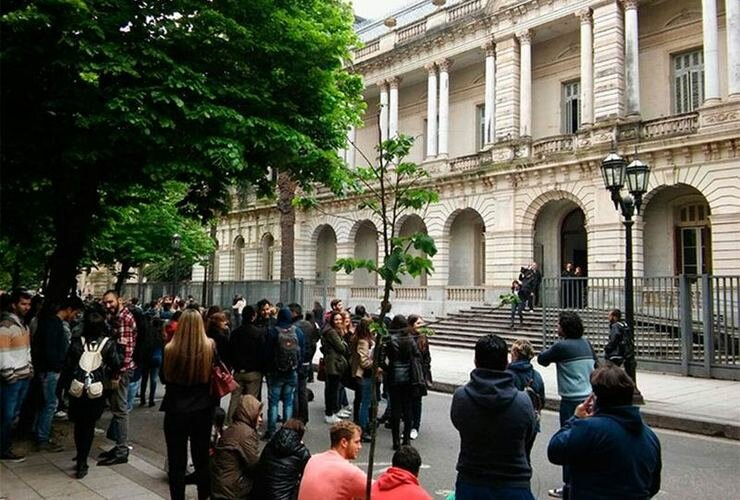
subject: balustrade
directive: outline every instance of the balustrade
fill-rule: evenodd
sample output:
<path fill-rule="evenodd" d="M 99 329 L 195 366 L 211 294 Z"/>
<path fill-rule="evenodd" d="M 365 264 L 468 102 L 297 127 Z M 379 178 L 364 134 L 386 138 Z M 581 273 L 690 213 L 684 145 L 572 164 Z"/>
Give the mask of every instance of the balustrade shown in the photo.
<path fill-rule="evenodd" d="M 407 40 L 421 35 L 426 32 L 426 25 L 427 21 L 425 20 L 412 24 L 401 29 L 397 31 L 397 42 L 402 42 Z"/>
<path fill-rule="evenodd" d="M 446 298 L 451 301 L 470 302 L 484 302 L 485 298 L 485 287 L 446 287 Z"/>
<path fill-rule="evenodd" d="M 447 13 L 447 22 L 453 22 L 466 16 L 482 8 L 483 0 L 471 0 L 449 9 Z"/>
<path fill-rule="evenodd" d="M 395 298 L 398 300 L 411 300 L 415 301 L 420 300 L 428 300 L 427 287 L 395 287 Z"/>

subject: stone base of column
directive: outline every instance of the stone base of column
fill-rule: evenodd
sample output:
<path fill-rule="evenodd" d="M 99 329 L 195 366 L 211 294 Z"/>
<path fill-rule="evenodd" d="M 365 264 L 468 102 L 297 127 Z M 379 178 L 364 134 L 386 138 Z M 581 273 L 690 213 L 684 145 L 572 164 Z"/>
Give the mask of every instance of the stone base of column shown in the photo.
<path fill-rule="evenodd" d="M 717 105 L 721 103 L 721 99 L 719 98 L 709 98 L 705 100 L 701 106 L 703 108 L 709 107 Z"/>
<path fill-rule="evenodd" d="M 728 96 L 728 100 L 731 101 L 740 101 L 740 93 L 736 93 L 738 94 L 731 94 Z"/>

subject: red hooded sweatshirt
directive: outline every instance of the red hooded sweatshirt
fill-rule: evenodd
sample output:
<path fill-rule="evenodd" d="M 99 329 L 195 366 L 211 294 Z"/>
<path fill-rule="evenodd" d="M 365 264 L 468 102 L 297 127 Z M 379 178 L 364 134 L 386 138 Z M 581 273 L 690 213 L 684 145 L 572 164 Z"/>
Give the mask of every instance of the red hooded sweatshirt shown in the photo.
<path fill-rule="evenodd" d="M 374 500 L 432 500 L 432 498 L 419 484 L 417 477 L 410 472 L 397 467 L 390 467 L 376 480 L 372 487 L 371 498 Z"/>

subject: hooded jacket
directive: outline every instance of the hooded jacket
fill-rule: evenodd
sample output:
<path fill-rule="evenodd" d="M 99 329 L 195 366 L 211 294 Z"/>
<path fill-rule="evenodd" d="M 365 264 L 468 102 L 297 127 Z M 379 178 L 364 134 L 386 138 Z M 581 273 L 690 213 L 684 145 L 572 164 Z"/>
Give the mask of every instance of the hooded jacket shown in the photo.
<path fill-rule="evenodd" d="M 597 407 L 593 416 L 581 419 L 572 416 L 552 438 L 548 447 L 548 458 L 554 464 L 570 466 L 571 475 L 571 499 L 605 500 L 610 499 L 633 500 L 650 498 L 659 492 L 662 465 L 660 443 L 657 437 L 643 421 L 637 407 L 631 406 L 618 406 L 601 408 Z"/>
<path fill-rule="evenodd" d="M 477 368 L 471 372 L 469 383 L 455 391 L 451 407 L 451 421 L 460 434 L 461 442 L 457 465 L 458 479 L 468 483 L 486 486 L 515 487 L 529 487 L 532 470 L 527 457 L 535 436 L 535 415 L 530 398 L 514 386 L 513 377 L 509 372 Z"/>
<path fill-rule="evenodd" d="M 297 432 L 291 429 L 281 428 L 275 434 L 263 450 L 260 457 L 257 478 L 255 485 L 255 498 L 260 498 L 276 500 L 293 500 L 297 498 L 300 481 L 307 462 L 311 456 L 309 451 L 302 441 Z"/>
<path fill-rule="evenodd" d="M 231 426 L 224 431 L 216 447 L 215 454 L 211 462 L 212 492 L 213 498 L 232 499 L 243 499 L 251 497 L 256 468 L 259 460 L 259 436 L 256 429 L 259 416 L 262 410 L 262 403 L 252 396 L 248 395 L 243 397 L 234 414 Z"/>
<path fill-rule="evenodd" d="M 268 328 L 265 345 L 265 370 L 268 374 L 277 372 L 275 365 L 275 357 L 277 353 L 279 329 L 289 329 L 294 326 L 299 348 L 298 368 L 300 368 L 304 359 L 307 359 L 305 338 L 303 333 L 299 327 L 293 324 L 292 319 L 292 314 L 290 309 L 284 307 L 279 310 L 275 326 Z"/>
<path fill-rule="evenodd" d="M 410 472 L 404 469 L 396 467 L 390 467 L 382 474 L 378 478 L 373 485 L 370 497 L 374 500 L 431 500 L 432 498 L 419 484 L 418 478 Z"/>

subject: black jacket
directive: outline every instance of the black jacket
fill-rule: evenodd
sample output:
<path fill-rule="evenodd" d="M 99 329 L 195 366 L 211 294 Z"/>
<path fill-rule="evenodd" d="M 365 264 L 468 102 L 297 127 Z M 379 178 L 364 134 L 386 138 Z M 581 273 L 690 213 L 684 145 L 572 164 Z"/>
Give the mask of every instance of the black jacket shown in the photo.
<path fill-rule="evenodd" d="M 409 385 L 423 383 L 423 371 L 420 376 L 418 372 L 422 370 L 421 361 L 421 354 L 414 338 L 410 335 L 393 334 L 386 343 L 383 357 L 388 359 L 383 363 L 384 372 L 388 374 L 388 383 L 391 385 Z M 414 368 L 413 364 L 417 364 L 417 376 L 414 375 Z"/>
<path fill-rule="evenodd" d="M 256 372 L 262 372 L 264 367 L 263 358 L 263 354 L 266 330 L 254 324 L 247 323 L 242 325 L 231 333 L 229 341 L 229 347 L 231 366 L 235 371 Z"/>
<path fill-rule="evenodd" d="M 32 348 L 32 355 L 35 371 L 39 373 L 48 372 L 61 372 L 64 366 L 68 348 L 69 348 L 69 341 L 65 332 L 62 320 L 57 315 L 47 315 L 39 319 L 38 329 L 33 337 Z"/>
<path fill-rule="evenodd" d="M 298 495 L 298 489 L 303 472 L 310 457 L 310 452 L 302 442 L 297 432 L 291 429 L 281 428 L 272 438 L 262 451 L 256 476 L 255 493 L 255 498 L 277 500 L 295 500 Z"/>

